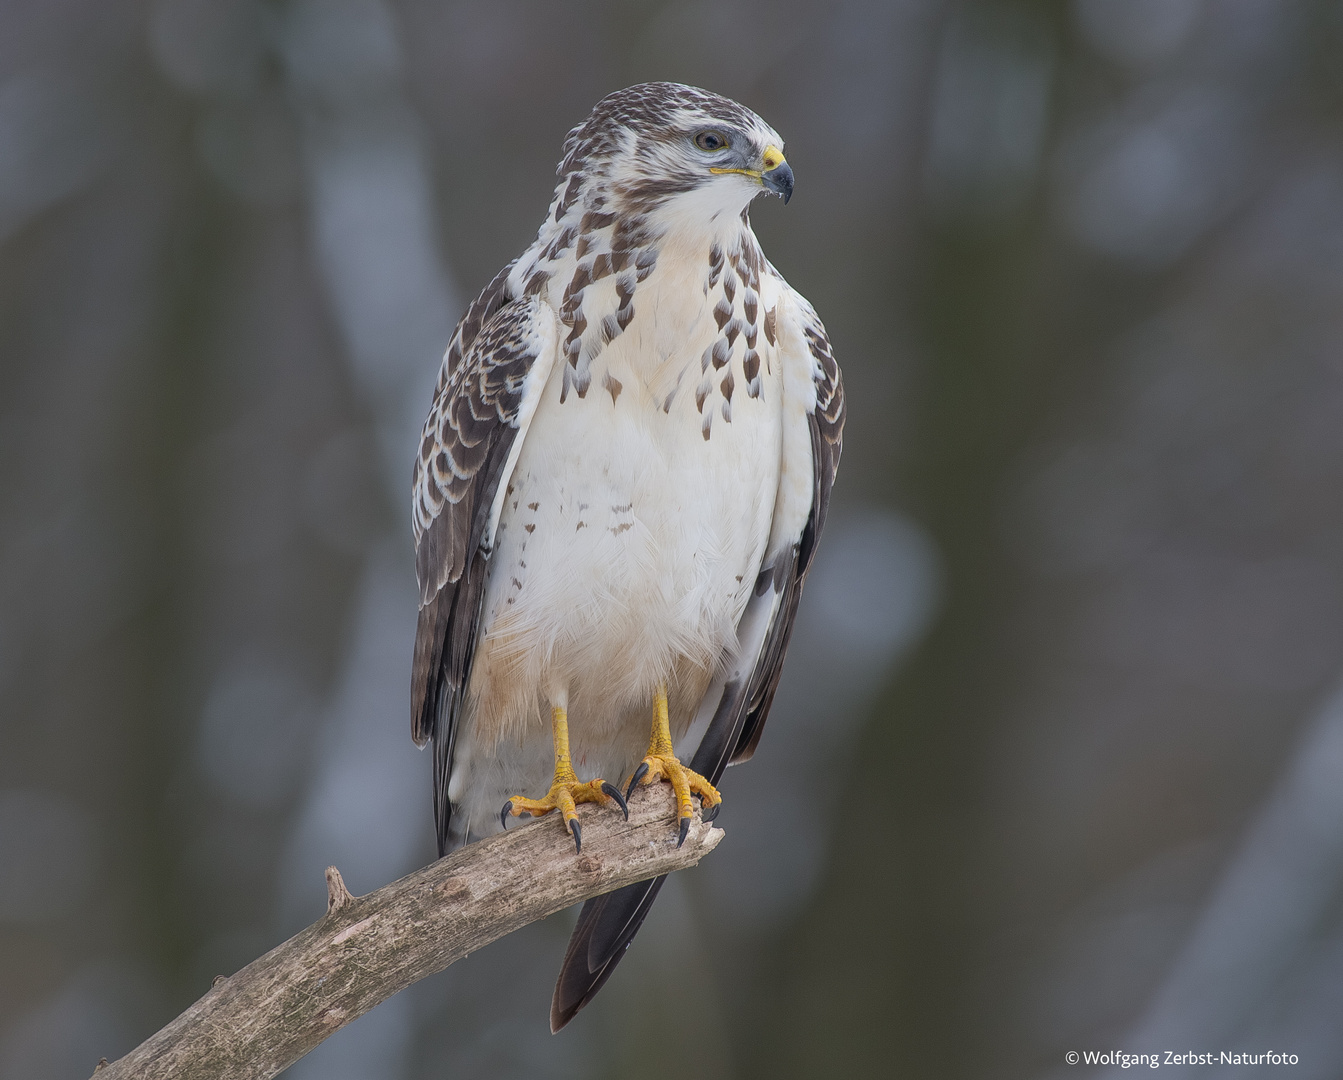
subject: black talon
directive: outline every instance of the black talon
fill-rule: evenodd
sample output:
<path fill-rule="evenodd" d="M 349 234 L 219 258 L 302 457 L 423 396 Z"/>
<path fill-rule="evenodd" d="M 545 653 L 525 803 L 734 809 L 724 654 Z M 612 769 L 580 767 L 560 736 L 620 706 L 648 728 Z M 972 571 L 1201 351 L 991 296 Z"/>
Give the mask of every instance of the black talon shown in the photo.
<path fill-rule="evenodd" d="M 500 817 L 501 827 L 506 830 L 507 826 L 507 819 L 513 808 L 512 800 L 510 799 L 504 806 L 501 812 Z"/>
<path fill-rule="evenodd" d="M 714 822 L 722 806 L 721 802 L 715 804 L 706 811 L 702 807 L 701 812 L 701 820 L 706 823 Z"/>
<path fill-rule="evenodd" d="M 677 847 L 681 847 L 687 837 L 691 821 L 691 817 L 687 816 L 680 819 L 680 826 Z"/>
<path fill-rule="evenodd" d="M 627 800 L 631 796 L 635 787 L 642 778 L 648 773 L 649 769 L 647 762 L 642 762 L 636 769 L 627 788 L 626 795 Z"/>
<path fill-rule="evenodd" d="M 575 819 L 568 823 L 575 843 L 576 854 L 581 854 L 581 828 L 578 821 Z"/>
<path fill-rule="evenodd" d="M 616 801 L 624 814 L 625 820 L 628 821 L 629 817 L 629 812 L 626 800 L 620 793 L 616 787 L 609 782 L 603 781 L 601 788 L 602 792 Z"/>

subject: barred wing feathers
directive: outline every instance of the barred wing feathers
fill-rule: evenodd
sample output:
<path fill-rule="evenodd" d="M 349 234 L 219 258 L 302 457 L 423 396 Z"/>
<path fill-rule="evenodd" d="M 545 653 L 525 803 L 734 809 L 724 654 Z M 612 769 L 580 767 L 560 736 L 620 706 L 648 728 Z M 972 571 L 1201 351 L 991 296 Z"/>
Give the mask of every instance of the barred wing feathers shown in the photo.
<path fill-rule="evenodd" d="M 841 375 L 825 328 L 809 302 L 788 287 L 794 317 L 779 319 L 780 346 L 787 380 L 798 380 L 793 398 L 802 404 L 810 453 L 803 462 L 790 461 L 787 446 L 784 457 L 785 487 L 790 471 L 798 473 L 805 489 L 805 510 L 782 505 L 776 513 L 776 525 L 783 524 L 793 549 L 791 565 L 787 551 L 761 574 L 772 571 L 779 600 L 776 616 L 771 622 L 755 672 L 740 736 L 734 745 L 728 765 L 746 761 L 754 754 L 777 687 L 801 594 L 825 520 L 841 453 L 845 405 Z M 794 533 L 799 516 L 803 521 L 800 534 Z"/>
<path fill-rule="evenodd" d="M 558 321 L 551 307 L 534 298 L 511 300 L 504 293 L 505 272 L 495 279 L 465 314 L 445 357 L 433 407 L 425 425 L 414 477 L 414 522 L 417 573 L 421 595 L 412 674 L 412 734 L 419 746 L 433 738 L 435 753 L 435 810 L 440 849 L 448 845 L 449 805 L 446 792 L 451 766 L 456 720 L 469 675 L 484 592 L 488 559 L 511 473 L 558 351 Z"/>

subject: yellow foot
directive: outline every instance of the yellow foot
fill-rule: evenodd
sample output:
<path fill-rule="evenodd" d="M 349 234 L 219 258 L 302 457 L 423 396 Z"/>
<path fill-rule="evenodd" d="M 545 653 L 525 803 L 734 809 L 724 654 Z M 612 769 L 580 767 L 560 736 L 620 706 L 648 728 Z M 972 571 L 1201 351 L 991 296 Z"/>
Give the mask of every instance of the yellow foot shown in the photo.
<path fill-rule="evenodd" d="M 701 802 L 701 818 L 706 822 L 714 820 L 721 805 L 722 799 L 716 788 L 704 777 L 681 764 L 671 752 L 649 754 L 636 769 L 629 783 L 626 796 L 630 795 L 637 784 L 649 785 L 663 778 L 672 785 L 677 801 L 679 824 L 678 847 L 684 843 L 694 811 L 691 795 L 699 795 Z"/>
<path fill-rule="evenodd" d="M 528 814 L 534 817 L 541 817 L 556 809 L 560 810 L 567 830 L 574 839 L 576 852 L 581 853 L 581 829 L 577 819 L 576 804 L 590 802 L 605 805 L 614 803 L 618 805 L 628 821 L 628 807 L 625 799 L 614 785 L 599 778 L 582 784 L 575 780 L 556 780 L 545 797 L 537 800 L 516 796 L 508 800 L 501 811 L 500 822 L 506 827 L 507 817 Z"/>

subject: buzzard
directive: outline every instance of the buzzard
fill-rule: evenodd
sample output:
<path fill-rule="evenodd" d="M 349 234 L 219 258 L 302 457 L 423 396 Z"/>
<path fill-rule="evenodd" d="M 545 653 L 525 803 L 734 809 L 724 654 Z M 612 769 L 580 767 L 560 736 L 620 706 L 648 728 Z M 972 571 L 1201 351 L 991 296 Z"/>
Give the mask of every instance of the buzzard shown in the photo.
<path fill-rule="evenodd" d="M 684 839 L 697 800 L 705 818 L 717 814 L 722 770 L 754 753 L 777 685 L 801 590 L 823 525 L 840 452 L 844 405 L 840 374 L 817 313 L 765 259 L 748 220 L 748 204 L 763 192 L 789 199 L 794 182 L 777 133 L 743 105 L 707 91 L 674 83 L 648 83 L 610 94 L 567 136 L 553 202 L 533 244 L 489 283 L 462 317 L 446 352 L 414 469 L 413 516 L 420 604 L 412 677 L 413 738 L 433 745 L 433 798 L 440 853 L 503 828 L 509 816 L 558 814 L 578 850 L 582 845 L 575 803 L 594 802 L 624 809 L 618 782 L 672 784 Z M 551 1004 L 552 1031 L 563 1027 L 607 980 L 655 900 L 662 878 L 597 897 L 583 906 Z"/>

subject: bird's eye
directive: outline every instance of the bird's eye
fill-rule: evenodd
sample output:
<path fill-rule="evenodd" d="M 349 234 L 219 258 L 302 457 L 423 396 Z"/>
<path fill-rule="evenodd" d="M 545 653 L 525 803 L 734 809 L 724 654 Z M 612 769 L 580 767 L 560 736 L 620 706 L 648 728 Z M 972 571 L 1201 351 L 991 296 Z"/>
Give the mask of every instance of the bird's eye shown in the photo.
<path fill-rule="evenodd" d="M 707 152 L 717 151 L 725 147 L 729 141 L 724 135 L 716 131 L 706 130 L 698 133 L 694 138 L 694 142 L 697 147 Z"/>

